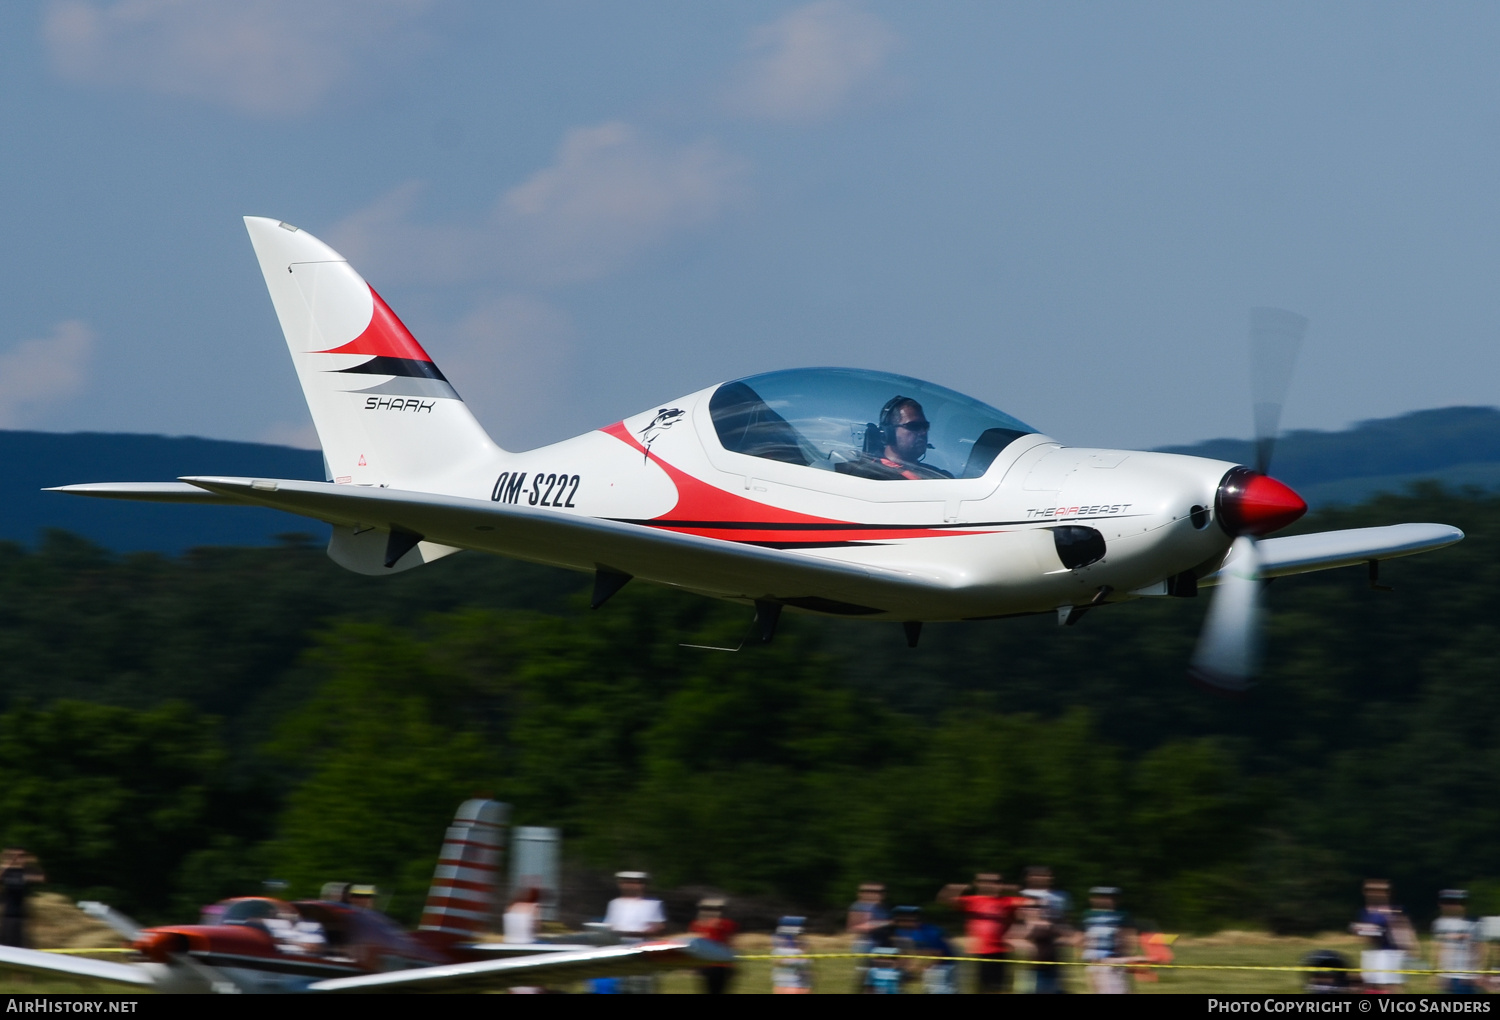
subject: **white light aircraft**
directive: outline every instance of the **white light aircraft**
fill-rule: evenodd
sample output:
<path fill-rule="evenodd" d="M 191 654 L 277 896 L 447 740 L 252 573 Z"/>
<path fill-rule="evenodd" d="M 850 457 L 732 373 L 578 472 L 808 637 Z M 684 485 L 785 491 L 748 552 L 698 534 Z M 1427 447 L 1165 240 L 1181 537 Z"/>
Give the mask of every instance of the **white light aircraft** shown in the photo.
<path fill-rule="evenodd" d="M 246 217 L 247 227 L 322 445 L 328 481 L 206 476 L 167 481 L 67 485 L 56 491 L 118 499 L 267 506 L 331 523 L 330 557 L 349 570 L 374 576 L 399 572 L 468 548 L 594 573 L 596 608 L 634 577 L 756 607 L 750 641 L 770 641 L 782 609 L 902 623 L 913 646 L 925 621 L 983 620 L 1052 611 L 1067 625 L 1099 606 L 1147 597 L 1194 596 L 1202 587 L 1218 587 L 1189 672 L 1198 680 L 1228 690 L 1244 690 L 1255 674 L 1264 579 L 1367 563 L 1374 583 L 1378 561 L 1440 548 L 1464 537 L 1455 527 L 1416 523 L 1265 539 L 1307 509 L 1295 492 L 1266 474 L 1284 393 L 1306 322 L 1292 313 L 1262 308 L 1252 313 L 1258 462 L 1254 469 L 1217 460 L 1161 453 L 1069 447 L 991 406 L 935 384 L 883 372 L 833 368 L 790 369 L 715 385 L 561 443 L 522 453 L 501 450 L 478 424 L 453 386 L 394 313 L 342 256 L 306 231 L 278 220 Z"/>

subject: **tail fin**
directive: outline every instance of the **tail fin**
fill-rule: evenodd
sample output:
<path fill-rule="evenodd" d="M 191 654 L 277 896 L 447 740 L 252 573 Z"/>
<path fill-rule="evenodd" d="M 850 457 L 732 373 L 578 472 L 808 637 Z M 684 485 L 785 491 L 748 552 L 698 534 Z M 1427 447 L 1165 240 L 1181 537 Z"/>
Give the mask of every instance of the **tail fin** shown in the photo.
<path fill-rule="evenodd" d="M 464 936 L 475 936 L 493 928 L 500 909 L 499 898 L 500 867 L 509 813 L 509 805 L 486 799 L 471 799 L 461 805 L 446 835 L 422 917 L 419 929 Z"/>
<path fill-rule="evenodd" d="M 473 417 L 458 394 L 395 314 L 343 257 L 317 238 L 291 225 L 262 217 L 245 217 L 246 225 L 309 406 L 332 481 L 457 494 L 466 482 L 491 475 L 494 462 L 503 454 Z"/>

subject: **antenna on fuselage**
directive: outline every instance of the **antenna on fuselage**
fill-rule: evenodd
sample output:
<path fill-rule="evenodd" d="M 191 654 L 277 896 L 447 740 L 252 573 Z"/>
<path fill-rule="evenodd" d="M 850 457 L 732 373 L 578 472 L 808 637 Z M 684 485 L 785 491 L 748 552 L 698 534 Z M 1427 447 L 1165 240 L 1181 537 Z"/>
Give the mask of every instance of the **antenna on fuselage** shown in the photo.
<path fill-rule="evenodd" d="M 680 643 L 678 647 L 726 652 L 737 652 L 747 644 L 755 644 L 768 645 L 773 640 L 782 610 L 782 603 L 769 600 L 755 600 L 756 612 L 749 635 L 740 644 L 733 647 L 714 646 L 686 643 Z"/>

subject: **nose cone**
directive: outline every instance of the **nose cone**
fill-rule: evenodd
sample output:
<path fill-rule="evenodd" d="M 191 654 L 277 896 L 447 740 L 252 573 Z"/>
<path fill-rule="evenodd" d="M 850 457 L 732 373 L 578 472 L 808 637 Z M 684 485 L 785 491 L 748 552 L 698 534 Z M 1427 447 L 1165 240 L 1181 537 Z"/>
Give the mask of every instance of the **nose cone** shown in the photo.
<path fill-rule="evenodd" d="M 1305 514 L 1308 505 L 1297 493 L 1280 481 L 1243 467 L 1236 467 L 1226 474 L 1219 487 L 1216 502 L 1217 515 L 1221 527 L 1231 535 L 1264 535 L 1287 526 Z"/>

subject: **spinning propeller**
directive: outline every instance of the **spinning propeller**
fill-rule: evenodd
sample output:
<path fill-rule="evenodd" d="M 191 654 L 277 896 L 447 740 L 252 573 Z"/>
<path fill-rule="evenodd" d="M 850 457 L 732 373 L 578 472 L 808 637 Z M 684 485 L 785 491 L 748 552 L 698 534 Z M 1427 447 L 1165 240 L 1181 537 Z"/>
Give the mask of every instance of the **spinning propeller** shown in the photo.
<path fill-rule="evenodd" d="M 1250 312 L 1250 348 L 1255 431 L 1255 469 L 1237 468 L 1228 473 L 1219 487 L 1215 508 L 1218 525 L 1235 537 L 1225 561 L 1188 672 L 1196 682 L 1237 694 L 1250 688 L 1258 668 L 1264 612 L 1262 602 L 1264 586 L 1256 537 L 1286 526 L 1306 512 L 1306 504 L 1292 489 L 1268 476 L 1284 401 L 1307 325 L 1305 317 L 1281 309 L 1257 308 Z"/>

